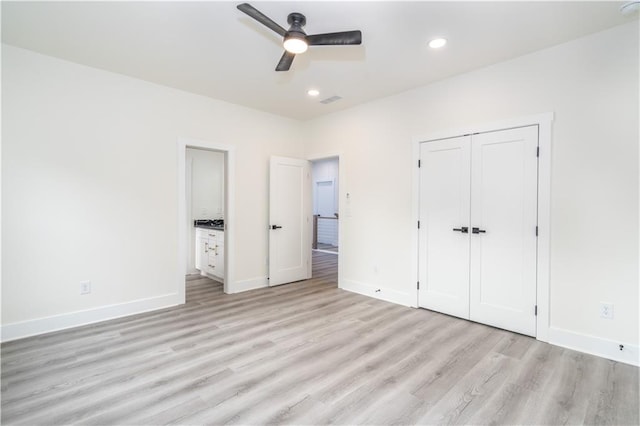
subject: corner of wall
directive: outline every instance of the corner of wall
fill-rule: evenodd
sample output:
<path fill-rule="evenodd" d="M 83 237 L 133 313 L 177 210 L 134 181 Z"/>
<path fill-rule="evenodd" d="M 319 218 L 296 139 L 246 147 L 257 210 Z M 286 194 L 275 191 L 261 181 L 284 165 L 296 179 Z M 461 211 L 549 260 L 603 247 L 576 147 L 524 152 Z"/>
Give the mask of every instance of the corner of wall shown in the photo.
<path fill-rule="evenodd" d="M 229 289 L 229 294 L 239 293 L 242 292 L 261 288 L 268 287 L 268 278 L 265 276 L 261 277 L 256 277 L 249 279 L 237 281 Z"/>
<path fill-rule="evenodd" d="M 378 299 L 397 304 L 409 307 L 415 307 L 415 296 L 411 296 L 410 294 L 389 289 L 382 287 L 360 282 L 353 280 L 343 279 L 340 288 L 352 292 Z"/>

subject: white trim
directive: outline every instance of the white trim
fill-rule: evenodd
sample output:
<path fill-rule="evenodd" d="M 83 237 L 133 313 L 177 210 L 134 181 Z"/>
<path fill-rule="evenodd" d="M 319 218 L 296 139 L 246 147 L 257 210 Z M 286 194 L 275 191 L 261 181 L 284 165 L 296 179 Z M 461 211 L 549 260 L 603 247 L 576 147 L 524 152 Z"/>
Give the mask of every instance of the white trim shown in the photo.
<path fill-rule="evenodd" d="M 401 305 L 411 307 L 413 300 L 413 296 L 408 293 L 400 292 L 382 287 L 377 286 L 352 280 L 345 279 L 343 282 L 344 286 L 341 288 L 347 291 L 382 300 Z"/>
<path fill-rule="evenodd" d="M 235 259 L 234 255 L 235 243 L 235 147 L 228 145 L 207 141 L 187 138 L 179 138 L 177 142 L 178 158 L 177 172 L 178 186 L 178 263 L 177 290 L 181 303 L 185 303 L 185 276 L 186 264 L 185 255 L 188 238 L 188 230 L 186 226 L 187 209 L 186 204 L 186 147 L 225 152 L 225 210 L 224 214 L 225 224 L 225 262 L 224 293 L 235 293 Z"/>
<path fill-rule="evenodd" d="M 538 120 L 539 142 L 540 152 L 538 162 L 538 245 L 537 250 L 538 254 L 537 263 L 537 302 L 538 310 L 536 339 L 542 341 L 549 342 L 550 314 L 550 245 L 551 223 L 551 147 L 553 114 L 549 113 L 546 118 L 542 117 Z"/>
<path fill-rule="evenodd" d="M 593 336 L 574 332 L 562 328 L 551 327 L 548 331 L 549 343 L 559 346 L 605 358 L 624 363 L 636 366 L 640 366 L 640 357 L 639 346 L 621 342 L 614 341 Z M 619 347 L 621 343 L 624 347 L 622 352 Z"/>
<path fill-rule="evenodd" d="M 345 165 L 342 156 L 341 152 L 331 152 L 329 153 L 307 156 L 307 160 L 311 162 L 334 158 L 338 158 L 338 209 L 339 213 L 338 220 L 338 242 L 339 252 L 337 253 L 339 257 L 338 262 L 338 288 L 344 288 L 343 281 L 343 264 L 341 254 L 344 249 L 344 241 L 343 236 L 345 233 L 345 215 L 346 213 L 345 204 L 340 194 L 347 194 Z"/>
<path fill-rule="evenodd" d="M 476 133 L 482 133 L 540 124 L 553 122 L 554 116 L 554 112 L 544 113 L 508 119 L 485 123 L 454 129 L 429 133 L 425 135 L 421 135 L 413 138 L 413 142 L 417 143 L 441 139 L 451 138 Z"/>
<path fill-rule="evenodd" d="M 237 281 L 234 286 L 234 293 L 237 293 L 256 289 L 268 287 L 268 279 L 266 275 L 262 277 L 257 277 L 249 279 Z"/>
<path fill-rule="evenodd" d="M 536 339 L 545 342 L 549 340 L 550 317 L 550 280 L 549 276 L 550 254 L 550 225 L 551 175 L 551 128 L 554 117 L 553 112 L 540 114 L 476 125 L 465 128 L 442 131 L 412 138 L 412 192 L 412 222 L 417 225 L 419 210 L 419 173 L 418 164 L 420 148 L 420 143 L 430 141 L 466 135 L 534 125 L 538 125 L 540 155 L 538 165 L 538 235 L 537 260 L 537 297 L 538 313 L 536 327 Z M 415 288 L 418 278 L 418 267 L 419 263 L 418 252 L 418 232 L 417 227 L 412 234 L 411 244 L 414 248 L 411 263 L 411 269 L 415 274 L 409 288 Z M 415 298 L 411 306 L 418 306 L 418 292 L 416 288 Z"/>
<path fill-rule="evenodd" d="M 103 306 L 96 308 L 57 315 L 20 322 L 2 325 L 1 331 L 2 337 L 2 342 L 10 341 L 51 332 L 77 327 L 150 311 L 176 306 L 183 303 L 178 293 L 165 295 L 118 304 Z"/>
<path fill-rule="evenodd" d="M 415 278 L 415 282 L 411 282 L 409 288 L 414 288 L 416 296 L 414 301 L 411 303 L 411 307 L 418 308 L 419 300 L 419 291 L 417 287 L 419 280 L 419 230 L 417 226 L 419 218 L 419 208 L 420 190 L 419 185 L 420 179 L 418 163 L 420 156 L 420 144 L 423 139 L 419 138 L 414 138 L 412 145 L 412 161 L 411 174 L 412 179 L 411 216 L 411 222 L 415 228 L 412 233 L 411 244 L 413 254 L 410 260 L 410 270 Z"/>

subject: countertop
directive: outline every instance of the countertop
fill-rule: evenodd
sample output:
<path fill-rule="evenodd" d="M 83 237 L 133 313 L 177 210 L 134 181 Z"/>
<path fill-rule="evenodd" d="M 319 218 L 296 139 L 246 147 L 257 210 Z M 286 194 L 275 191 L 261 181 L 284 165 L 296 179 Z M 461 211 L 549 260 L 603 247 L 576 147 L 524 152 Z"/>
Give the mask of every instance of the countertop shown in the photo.
<path fill-rule="evenodd" d="M 220 231 L 224 231 L 224 227 L 217 226 L 201 225 L 195 225 L 195 228 L 209 229 L 214 230 Z"/>

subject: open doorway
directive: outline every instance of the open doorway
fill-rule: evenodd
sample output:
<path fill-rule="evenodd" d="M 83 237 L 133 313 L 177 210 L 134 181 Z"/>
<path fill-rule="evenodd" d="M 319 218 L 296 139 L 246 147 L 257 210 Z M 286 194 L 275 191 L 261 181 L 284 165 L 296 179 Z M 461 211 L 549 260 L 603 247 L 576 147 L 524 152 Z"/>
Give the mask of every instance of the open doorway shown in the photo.
<path fill-rule="evenodd" d="M 329 274 L 337 276 L 339 253 L 340 249 L 339 244 L 339 161 L 339 157 L 332 157 L 314 160 L 311 163 L 313 211 L 313 235 L 312 239 L 313 259 L 313 278 Z"/>
<path fill-rule="evenodd" d="M 225 214 L 225 153 L 220 151 L 186 147 L 186 200 L 188 239 L 186 254 L 187 258 L 186 276 L 188 280 L 198 276 L 210 278 L 215 285 L 223 286 L 224 280 Z"/>
<path fill-rule="evenodd" d="M 339 196 L 338 185 L 339 159 L 336 157 L 312 161 L 313 210 L 314 219 L 313 230 L 313 237 L 312 246 L 313 250 L 338 254 L 339 250 Z"/>
<path fill-rule="evenodd" d="M 201 273 L 217 282 L 225 293 L 235 293 L 234 255 L 235 155 L 235 147 L 219 143 L 194 139 L 180 138 L 177 145 L 178 151 L 178 245 L 177 296 L 181 303 L 185 303 L 186 299 L 187 276 L 202 276 Z M 198 239 L 196 220 L 206 221 L 209 226 L 205 235 Z M 204 176 L 193 167 L 203 168 L 201 163 L 210 165 Z M 211 271 L 208 265 L 214 265 Z M 212 163 L 210 158 L 217 158 Z M 215 235 L 209 236 L 209 231 Z"/>

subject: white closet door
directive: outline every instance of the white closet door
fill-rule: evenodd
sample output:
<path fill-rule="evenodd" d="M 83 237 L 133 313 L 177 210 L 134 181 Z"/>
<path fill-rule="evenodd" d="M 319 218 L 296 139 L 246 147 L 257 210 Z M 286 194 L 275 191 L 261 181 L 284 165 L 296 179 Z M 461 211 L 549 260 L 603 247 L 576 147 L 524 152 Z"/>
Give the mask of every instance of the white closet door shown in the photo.
<path fill-rule="evenodd" d="M 470 194 L 470 137 L 466 136 L 425 143 L 421 143 L 420 154 L 421 166 L 420 170 L 419 257 L 419 306 L 467 319 L 469 318 L 469 242 L 470 234 L 454 230 L 469 226 Z"/>
<path fill-rule="evenodd" d="M 538 131 L 537 126 L 485 133 L 473 136 L 471 159 L 471 228 L 478 228 L 478 233 L 471 233 L 470 316 L 471 320 L 533 336 L 537 333 L 534 309 L 536 302 L 537 159 Z"/>

